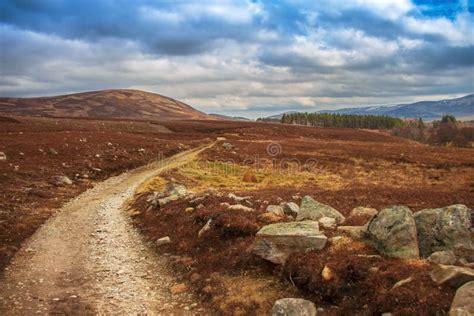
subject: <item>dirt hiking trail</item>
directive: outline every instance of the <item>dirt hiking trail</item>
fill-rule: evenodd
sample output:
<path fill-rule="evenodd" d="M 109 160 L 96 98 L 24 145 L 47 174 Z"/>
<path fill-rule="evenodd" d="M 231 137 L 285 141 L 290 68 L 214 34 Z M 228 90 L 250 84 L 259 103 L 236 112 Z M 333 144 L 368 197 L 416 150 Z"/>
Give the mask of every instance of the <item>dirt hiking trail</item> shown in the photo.
<path fill-rule="evenodd" d="M 212 144 L 181 153 L 162 161 L 158 161 L 111 178 L 98 184 L 69 202 L 34 234 L 17 253 L 0 278 L 0 315 L 52 314 L 165 314 L 163 315 L 194 313 L 204 311 L 191 294 L 171 295 L 169 288 L 177 282 L 168 266 L 169 259 L 165 256 L 157 256 L 147 245 L 132 225 L 130 218 L 124 208 L 126 202 L 134 193 L 139 184 L 169 168 L 175 168 L 192 160 L 202 151 L 214 145 Z"/>

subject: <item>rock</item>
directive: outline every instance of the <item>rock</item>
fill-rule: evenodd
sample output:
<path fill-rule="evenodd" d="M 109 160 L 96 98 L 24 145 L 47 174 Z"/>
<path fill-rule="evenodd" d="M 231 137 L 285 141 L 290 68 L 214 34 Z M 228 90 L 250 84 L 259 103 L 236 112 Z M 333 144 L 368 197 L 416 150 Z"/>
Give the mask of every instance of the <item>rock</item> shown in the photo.
<path fill-rule="evenodd" d="M 145 153 L 146 150 L 144 148 L 140 148 L 136 151 L 140 153 Z"/>
<path fill-rule="evenodd" d="M 413 281 L 413 277 L 409 277 L 405 279 L 399 281 L 393 285 L 392 290 L 396 288 L 400 287 Z"/>
<path fill-rule="evenodd" d="M 333 279 L 334 275 L 333 271 L 326 265 L 323 269 L 321 273 L 322 278 L 326 281 Z"/>
<path fill-rule="evenodd" d="M 242 197 L 238 196 L 233 193 L 229 193 L 227 196 L 227 197 L 236 201 L 237 202 L 242 202 L 250 199 L 250 197 L 248 196 Z"/>
<path fill-rule="evenodd" d="M 471 281 L 458 288 L 454 297 L 449 313 L 450 316 L 465 316 L 474 315 L 474 282 Z"/>
<path fill-rule="evenodd" d="M 419 254 L 417 236 L 416 225 L 411 211 L 408 207 L 402 206 L 394 206 L 384 209 L 367 224 L 364 233 L 364 237 L 380 252 L 388 256 L 407 259 L 415 259 L 419 258 Z"/>
<path fill-rule="evenodd" d="M 163 206 L 169 203 L 170 202 L 178 200 L 180 197 L 177 195 L 171 195 L 164 198 L 158 199 L 157 201 L 160 206 Z"/>
<path fill-rule="evenodd" d="M 220 202 L 220 206 L 224 206 L 222 207 L 229 208 L 230 206 L 230 204 L 226 202 L 222 202 L 221 204 Z"/>
<path fill-rule="evenodd" d="M 337 231 L 346 233 L 348 235 L 352 238 L 357 239 L 362 239 L 364 235 L 365 227 L 363 226 L 338 226 L 337 229 Z"/>
<path fill-rule="evenodd" d="M 430 275 L 433 281 L 439 285 L 446 284 L 451 286 L 457 288 L 467 282 L 474 281 L 474 270 L 470 268 L 451 265 L 438 265 L 431 271 Z"/>
<path fill-rule="evenodd" d="M 457 259 L 453 251 L 438 251 L 433 253 L 429 256 L 427 260 L 432 263 L 434 264 L 453 265 L 456 263 Z"/>
<path fill-rule="evenodd" d="M 235 204 L 237 205 L 230 205 L 228 208 L 228 210 L 233 210 L 249 212 L 255 211 L 251 208 L 247 207 L 240 204 Z"/>
<path fill-rule="evenodd" d="M 227 150 L 230 150 L 234 148 L 232 144 L 228 143 L 223 143 L 222 146 L 223 147 Z"/>
<path fill-rule="evenodd" d="M 270 212 L 266 212 L 264 213 L 259 215 L 258 218 L 260 220 L 266 223 L 272 223 L 279 222 L 282 218 L 282 217 L 275 214 L 275 213 Z"/>
<path fill-rule="evenodd" d="M 185 210 L 185 212 L 190 213 L 194 211 L 194 207 L 187 207 Z"/>
<path fill-rule="evenodd" d="M 159 246 L 165 245 L 170 243 L 171 241 L 170 237 L 166 236 L 167 237 L 163 237 L 157 240 L 156 243 Z"/>
<path fill-rule="evenodd" d="M 171 287 L 170 290 L 171 294 L 174 295 L 186 292 L 188 289 L 187 285 L 183 283 L 179 283 L 181 284 L 177 284 Z"/>
<path fill-rule="evenodd" d="M 298 214 L 300 209 L 298 205 L 296 203 L 292 202 L 288 202 L 286 203 L 282 203 L 281 205 L 285 214 L 291 216 L 296 217 Z"/>
<path fill-rule="evenodd" d="M 198 233 L 198 237 L 200 237 L 204 234 L 211 229 L 211 227 L 212 219 L 209 219 L 206 223 L 200 230 Z"/>
<path fill-rule="evenodd" d="M 172 183 L 168 183 L 165 187 L 160 193 L 160 197 L 167 196 L 175 195 L 179 197 L 185 196 L 187 193 L 187 189 L 184 185 L 171 182 Z"/>
<path fill-rule="evenodd" d="M 277 205 L 268 205 L 266 209 L 267 212 L 271 212 L 275 214 L 276 215 L 280 216 L 284 216 L 285 214 L 282 207 L 281 207 Z"/>
<path fill-rule="evenodd" d="M 61 175 L 59 176 L 55 176 L 53 179 L 53 183 L 58 186 L 72 185 L 73 183 L 71 179 L 70 180 L 67 176 Z"/>
<path fill-rule="evenodd" d="M 350 212 L 350 216 L 363 216 L 372 217 L 378 214 L 378 213 L 377 209 L 373 208 L 361 207 L 356 207 Z"/>
<path fill-rule="evenodd" d="M 283 264 L 291 253 L 300 251 L 304 251 L 312 249 L 323 249 L 327 242 L 327 237 L 319 232 L 318 222 L 312 221 L 305 221 L 303 222 L 297 222 L 279 223 L 267 225 L 261 228 L 257 234 L 253 246 L 253 252 L 263 258 L 277 264 Z"/>
<path fill-rule="evenodd" d="M 335 218 L 338 224 L 342 223 L 346 219 L 343 215 L 335 209 L 327 205 L 318 202 L 309 196 L 305 196 L 302 200 L 299 213 L 296 218 L 297 221 L 307 220 L 314 220 L 316 221 L 323 217 L 328 217 Z"/>
<path fill-rule="evenodd" d="M 471 210 L 464 205 L 458 204 L 442 208 L 434 209 L 426 209 L 414 214 L 417 230 L 421 257 L 427 257 L 434 252 L 445 250 L 453 250 L 457 248 L 473 249 L 473 243 L 470 232 L 471 224 Z"/>
<path fill-rule="evenodd" d="M 302 299 L 296 298 L 284 298 L 276 301 L 271 311 L 271 316 L 317 316 L 317 310 L 315 304 L 310 301 Z"/>
<path fill-rule="evenodd" d="M 336 220 L 336 219 L 329 217 L 323 217 L 319 219 L 318 222 L 320 226 L 326 229 L 334 229 L 337 227 Z"/>
<path fill-rule="evenodd" d="M 0 152 L 0 161 L 6 161 L 7 159 L 7 157 L 5 153 L 4 152 Z"/>
<path fill-rule="evenodd" d="M 218 141 L 222 141 L 227 140 L 225 139 L 227 138 L 223 137 L 220 136 L 215 139 Z"/>
<path fill-rule="evenodd" d="M 53 155 L 58 155 L 58 152 L 53 148 L 48 148 L 48 154 Z"/>

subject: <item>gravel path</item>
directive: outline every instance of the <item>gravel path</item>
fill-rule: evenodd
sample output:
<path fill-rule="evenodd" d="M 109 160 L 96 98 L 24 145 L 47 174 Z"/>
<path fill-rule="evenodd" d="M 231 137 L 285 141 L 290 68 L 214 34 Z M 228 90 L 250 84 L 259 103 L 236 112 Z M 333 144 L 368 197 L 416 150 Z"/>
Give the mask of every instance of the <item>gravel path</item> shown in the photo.
<path fill-rule="evenodd" d="M 168 168 L 173 168 L 190 161 L 200 152 L 212 145 L 176 155 L 164 161 L 150 164 L 104 181 L 69 202 L 31 237 L 13 259 L 10 265 L 0 279 L 0 315 L 57 314 L 155 314 L 174 315 L 206 313 L 191 294 L 171 295 L 169 288 L 177 282 L 169 267 L 169 257 L 155 255 L 132 225 L 129 215 L 124 211 L 124 205 L 140 183 Z"/>

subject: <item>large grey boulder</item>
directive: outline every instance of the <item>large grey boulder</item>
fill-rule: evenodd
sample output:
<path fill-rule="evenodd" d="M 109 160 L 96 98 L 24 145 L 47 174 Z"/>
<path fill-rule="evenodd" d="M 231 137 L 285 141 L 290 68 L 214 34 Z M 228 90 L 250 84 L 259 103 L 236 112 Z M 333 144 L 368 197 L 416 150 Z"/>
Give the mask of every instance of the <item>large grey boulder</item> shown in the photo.
<path fill-rule="evenodd" d="M 431 279 L 436 283 L 440 285 L 446 284 L 452 287 L 457 288 L 468 282 L 474 281 L 474 270 L 470 268 L 450 265 L 437 265 L 430 273 Z"/>
<path fill-rule="evenodd" d="M 315 304 L 310 301 L 298 298 L 282 298 L 284 299 L 277 300 L 274 305 L 271 312 L 271 316 L 317 316 L 317 310 Z"/>
<path fill-rule="evenodd" d="M 393 206 L 381 210 L 366 226 L 364 237 L 379 251 L 387 256 L 408 259 L 415 259 L 419 258 L 419 254 L 415 221 L 412 212 L 408 207 L 402 206 Z"/>
<path fill-rule="evenodd" d="M 319 250 L 324 248 L 327 242 L 327 237 L 319 231 L 318 223 L 314 221 L 306 221 L 302 222 L 296 222 L 278 223 L 267 225 L 261 228 L 257 234 L 253 246 L 253 252 L 263 258 L 277 264 L 283 264 L 291 253 L 313 249 Z"/>
<path fill-rule="evenodd" d="M 452 316 L 467 316 L 474 315 L 474 281 L 465 284 L 459 288 L 457 290 L 450 308 L 449 315 Z"/>
<path fill-rule="evenodd" d="M 336 219 L 338 224 L 342 223 L 345 219 L 345 218 L 340 212 L 328 205 L 318 202 L 309 196 L 305 196 L 302 200 L 301 204 L 300 209 L 296 218 L 297 221 L 308 220 L 312 220 L 316 221 L 323 217 L 330 217 Z"/>
<path fill-rule="evenodd" d="M 453 250 L 457 248 L 464 249 L 473 249 L 473 243 L 470 230 L 471 226 L 471 210 L 464 205 L 458 204 L 442 208 L 432 209 L 426 209 L 419 212 L 414 215 L 417 228 L 420 252 L 421 257 L 427 257 L 434 252 L 445 250 Z"/>

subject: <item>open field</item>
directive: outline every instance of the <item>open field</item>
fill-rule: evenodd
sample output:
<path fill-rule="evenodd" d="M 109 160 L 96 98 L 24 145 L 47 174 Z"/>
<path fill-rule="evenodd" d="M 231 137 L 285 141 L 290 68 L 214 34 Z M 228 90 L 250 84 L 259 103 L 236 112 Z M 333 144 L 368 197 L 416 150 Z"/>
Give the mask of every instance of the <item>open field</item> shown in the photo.
<path fill-rule="evenodd" d="M 414 211 L 460 203 L 472 207 L 474 203 L 474 162 L 471 149 L 432 147 L 373 132 L 344 129 L 328 129 L 262 124 L 217 122 L 211 125 L 197 122 L 183 126 L 187 131 L 212 133 L 223 138 L 213 147 L 202 152 L 198 160 L 168 172 L 142 185 L 130 210 L 136 223 L 152 242 L 166 235 L 173 241 L 157 251 L 176 254 L 175 268 L 187 276 L 186 280 L 204 297 L 214 311 L 224 314 L 259 314 L 268 313 L 276 299 L 283 297 L 306 297 L 324 308 L 324 314 L 335 315 L 362 312 L 376 314 L 387 312 L 398 314 L 426 314 L 447 313 L 454 294 L 453 288 L 438 286 L 429 279 L 430 264 L 423 260 L 403 262 L 398 259 L 380 258 L 375 250 L 358 242 L 344 242 L 338 247 L 292 256 L 284 266 L 273 265 L 254 255 L 251 251 L 256 232 L 264 225 L 275 222 L 284 222 L 289 219 L 269 216 L 265 211 L 268 205 L 288 201 L 299 203 L 302 196 L 308 195 L 337 209 L 346 216 L 356 206 L 380 208 L 392 205 L 406 205 Z M 152 192 L 159 192 L 169 181 L 184 184 L 200 202 L 185 198 L 170 202 L 161 208 L 150 204 Z M 242 204 L 254 210 L 250 212 L 227 210 L 222 203 L 236 203 L 227 193 L 247 198 Z M 328 264 L 338 277 L 328 282 L 320 278 L 320 271 Z M 413 282 L 397 290 L 391 290 L 394 283 L 416 275 Z M 344 225 L 364 225 L 367 219 L 352 217 Z M 212 218 L 211 229 L 202 238 L 197 238 L 199 231 Z M 339 235 L 334 231 L 324 231 L 328 237 Z M 178 129 L 179 124 L 166 127 Z"/>
<path fill-rule="evenodd" d="M 287 217 L 277 218 L 265 214 L 266 205 L 289 201 L 299 202 L 304 195 L 310 195 L 319 201 L 334 207 L 347 216 L 353 207 L 362 206 L 380 209 L 390 205 L 406 205 L 414 211 L 460 203 L 472 207 L 474 203 L 474 162 L 471 149 L 432 147 L 374 132 L 349 129 L 331 129 L 246 122 L 216 121 L 180 121 L 170 122 L 4 117 L 0 123 L 0 150 L 6 154 L 8 160 L 0 162 L 1 192 L 0 235 L 3 266 L 30 235 L 65 202 L 101 180 L 155 160 L 165 158 L 182 151 L 218 140 L 213 146 L 201 152 L 197 158 L 178 168 L 170 168 L 139 186 L 134 200 L 130 201 L 129 214 L 148 240 L 152 242 L 167 235 L 173 242 L 156 249 L 157 254 L 168 253 L 179 276 L 207 305 L 210 310 L 224 314 L 259 314 L 268 312 L 276 299 L 284 297 L 302 297 L 312 300 L 324 309 L 324 314 L 352 313 L 362 311 L 377 313 L 395 310 L 399 301 L 404 303 L 399 313 L 446 313 L 454 294 L 454 289 L 436 286 L 427 276 L 430 266 L 424 259 L 402 264 L 401 260 L 376 257 L 375 250 L 361 243 L 351 242 L 317 252 L 291 256 L 285 266 L 274 265 L 254 255 L 250 250 L 256 233 L 265 224 L 288 221 Z M 184 184 L 200 202 L 184 198 L 173 201 L 158 209 L 150 204 L 150 196 L 162 189 L 168 181 Z M 243 203 L 255 211 L 249 212 L 225 210 L 222 203 L 235 203 L 228 193 L 249 197 Z M 330 284 L 320 279 L 319 268 L 329 263 L 337 277 Z M 389 291 L 394 283 L 416 274 L 416 281 L 395 291 Z M 201 238 L 195 237 L 209 219 L 213 219 L 211 230 Z M 54 178 L 59 175 L 69 176 L 73 183 L 69 185 L 58 184 Z M 345 225 L 363 225 L 363 219 L 349 218 Z M 337 236 L 337 231 L 325 231 L 328 237 Z"/>

